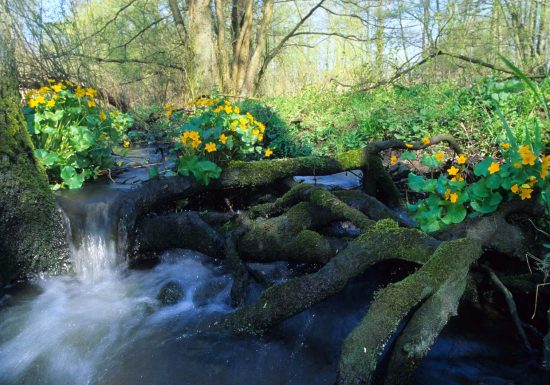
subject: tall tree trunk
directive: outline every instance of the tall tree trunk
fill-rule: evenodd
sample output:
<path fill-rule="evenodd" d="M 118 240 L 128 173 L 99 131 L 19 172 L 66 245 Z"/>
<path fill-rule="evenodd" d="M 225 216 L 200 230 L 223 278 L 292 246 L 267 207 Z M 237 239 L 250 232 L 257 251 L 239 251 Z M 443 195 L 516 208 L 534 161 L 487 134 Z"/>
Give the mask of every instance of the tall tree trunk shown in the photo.
<path fill-rule="evenodd" d="M 194 60 L 194 66 L 193 70 L 194 74 L 195 91 L 195 95 L 208 95 L 219 85 L 217 73 L 215 72 L 213 22 L 211 6 L 211 0 L 195 0 L 189 2 L 188 13 L 188 25 L 189 47 L 192 53 Z"/>
<path fill-rule="evenodd" d="M 217 25 L 217 51 L 219 73 L 221 85 L 221 90 L 227 90 L 230 86 L 229 73 L 228 62 L 229 64 L 228 56 L 228 52 L 225 46 L 225 39 L 226 35 L 225 20 L 224 7 L 223 0 L 215 0 L 216 15 Z"/>
<path fill-rule="evenodd" d="M 375 34 L 376 50 L 376 61 L 375 59 L 376 72 L 378 75 L 378 79 L 382 79 L 384 74 L 384 48 L 385 44 L 384 39 L 384 9 L 383 2 L 384 1 L 380 0 L 376 9 L 376 15 L 377 25 Z"/>
<path fill-rule="evenodd" d="M 247 68 L 243 84 L 241 90 L 241 95 L 246 96 L 252 96 L 257 88 L 258 74 L 265 48 L 267 40 L 267 29 L 271 22 L 274 0 L 266 0 L 264 3 L 262 20 L 257 33 L 257 37 L 256 46 Z"/>
<path fill-rule="evenodd" d="M 61 215 L 56 206 L 54 197 L 49 188 L 45 171 L 37 164 L 33 154 L 33 148 L 21 110 L 13 43 L 10 32 L 10 26 L 6 0 L 0 0 L 0 80 L 0 287 L 17 278 L 35 273 L 46 271 L 57 273 L 68 267 L 68 249 Z"/>

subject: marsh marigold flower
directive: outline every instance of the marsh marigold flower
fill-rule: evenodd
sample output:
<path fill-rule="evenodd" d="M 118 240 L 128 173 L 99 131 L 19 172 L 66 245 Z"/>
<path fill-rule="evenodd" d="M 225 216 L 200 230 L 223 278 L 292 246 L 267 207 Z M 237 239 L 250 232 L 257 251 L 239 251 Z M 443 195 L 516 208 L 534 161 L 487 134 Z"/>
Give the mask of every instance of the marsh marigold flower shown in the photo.
<path fill-rule="evenodd" d="M 444 153 L 442 152 L 437 152 L 435 155 L 436 159 L 440 162 L 443 161 L 444 157 Z"/>
<path fill-rule="evenodd" d="M 461 170 L 453 166 L 450 166 L 452 167 L 447 170 L 447 171 L 450 176 L 454 176 Z"/>
<path fill-rule="evenodd" d="M 458 195 L 457 193 L 454 193 L 450 194 L 450 199 L 451 203 L 456 203 L 458 199 Z"/>
<path fill-rule="evenodd" d="M 398 161 L 397 157 L 394 155 L 395 156 L 391 156 L 390 160 L 390 164 L 393 165 L 397 163 Z"/>
<path fill-rule="evenodd" d="M 410 149 L 411 148 L 415 147 L 412 145 L 414 144 L 406 143 L 405 143 L 405 146 Z"/>
<path fill-rule="evenodd" d="M 521 199 L 521 200 L 530 199 L 531 199 L 531 195 L 533 191 L 533 189 L 529 188 L 523 188 L 523 185 L 521 191 L 520 195 Z"/>
<path fill-rule="evenodd" d="M 429 145 L 430 143 L 430 138 L 426 136 L 422 138 L 422 143 L 426 145 Z"/>
<path fill-rule="evenodd" d="M 99 119 L 103 121 L 104 119 L 105 121 L 107 117 L 106 115 L 102 110 L 99 114 Z"/>
<path fill-rule="evenodd" d="M 270 149 L 266 149 L 265 152 L 265 157 L 270 157 L 273 153 L 274 152 Z"/>
<path fill-rule="evenodd" d="M 498 163 L 494 162 L 493 161 L 489 167 L 488 168 L 488 172 L 489 170 L 490 174 L 493 174 L 499 171 L 500 169 L 500 165 Z"/>
<path fill-rule="evenodd" d="M 508 150 L 510 148 L 510 144 L 506 142 L 501 142 L 500 145 L 503 149 Z"/>
<path fill-rule="evenodd" d="M 457 159 L 457 163 L 460 164 L 465 164 L 467 160 L 467 156 L 464 154 L 460 154 L 458 158 Z"/>
<path fill-rule="evenodd" d="M 513 184 L 515 185 L 511 186 L 510 190 L 515 194 L 516 193 L 519 191 L 519 186 L 517 184 Z"/>
<path fill-rule="evenodd" d="M 226 144 L 226 142 L 228 138 L 225 134 L 221 134 L 220 139 L 219 137 L 219 141 L 223 144 Z"/>
<path fill-rule="evenodd" d="M 211 152 L 217 151 L 216 150 L 216 144 L 215 144 L 211 142 L 210 142 L 205 145 L 205 150 L 210 153 Z"/>

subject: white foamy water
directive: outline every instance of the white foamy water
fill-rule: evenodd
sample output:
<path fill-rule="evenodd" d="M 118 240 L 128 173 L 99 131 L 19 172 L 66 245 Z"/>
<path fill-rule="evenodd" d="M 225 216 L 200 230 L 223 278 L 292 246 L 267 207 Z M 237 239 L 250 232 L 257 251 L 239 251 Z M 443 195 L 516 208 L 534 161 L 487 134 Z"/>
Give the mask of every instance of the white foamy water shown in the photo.
<path fill-rule="evenodd" d="M 149 334 L 171 322 L 183 323 L 192 322 L 194 318 L 223 311 L 228 311 L 227 302 L 230 280 L 207 265 L 198 253 L 187 251 L 173 251 L 167 254 L 170 260 L 149 271 L 110 272 L 103 269 L 104 275 L 93 280 L 81 279 L 77 277 L 59 277 L 37 282 L 42 292 L 31 300 L 20 300 L 0 312 L 0 384 L 91 384 L 98 378 L 98 367 L 103 365 L 108 357 L 116 357 L 118 352 L 137 339 L 144 339 Z M 178 282 L 183 289 L 183 299 L 177 305 L 162 307 L 156 297 L 163 285 L 171 281 Z M 209 290 L 213 295 L 200 295 L 203 290 Z M 211 285 L 218 289 L 212 291 Z"/>

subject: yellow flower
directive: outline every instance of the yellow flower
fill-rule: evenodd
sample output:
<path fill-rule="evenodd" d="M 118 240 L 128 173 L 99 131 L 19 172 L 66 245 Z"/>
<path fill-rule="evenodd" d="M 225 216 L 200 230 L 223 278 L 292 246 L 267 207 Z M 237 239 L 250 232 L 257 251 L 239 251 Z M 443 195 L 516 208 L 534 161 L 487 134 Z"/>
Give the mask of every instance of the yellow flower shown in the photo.
<path fill-rule="evenodd" d="M 239 114 L 240 112 L 240 108 L 236 106 L 235 106 L 233 111 L 235 112 L 233 113 Z"/>
<path fill-rule="evenodd" d="M 265 157 L 270 157 L 273 153 L 274 152 L 270 149 L 266 149 L 265 152 Z"/>
<path fill-rule="evenodd" d="M 172 117 L 170 116 L 174 113 L 173 112 L 172 110 L 166 110 L 165 113 L 166 117 Z"/>
<path fill-rule="evenodd" d="M 198 139 L 197 140 L 193 140 L 191 143 L 191 146 L 196 149 L 198 146 L 199 148 L 200 143 L 202 143 L 202 141 Z"/>
<path fill-rule="evenodd" d="M 227 114 L 231 114 L 232 110 L 233 111 L 231 106 L 230 105 L 226 105 L 226 107 L 224 109 L 226 113 Z"/>
<path fill-rule="evenodd" d="M 240 117 L 239 120 L 240 124 L 242 125 L 246 125 L 248 123 L 248 119 L 244 117 Z"/>
<path fill-rule="evenodd" d="M 250 112 L 247 112 L 246 115 L 247 118 L 251 120 L 253 120 L 253 117 Z"/>
<path fill-rule="evenodd" d="M 445 200 L 449 200 L 451 194 L 451 190 L 450 189 L 446 189 L 445 194 Z"/>
<path fill-rule="evenodd" d="M 457 162 L 458 164 L 462 164 L 466 163 L 467 159 L 467 156 L 463 154 L 460 154 L 458 158 L 457 157 Z"/>
<path fill-rule="evenodd" d="M 47 82 L 50 83 L 55 83 L 55 80 L 53 79 L 47 79 Z"/>
<path fill-rule="evenodd" d="M 54 107 L 56 103 L 55 100 L 52 99 L 48 101 L 47 104 L 48 107 Z"/>
<path fill-rule="evenodd" d="M 423 137 L 422 139 L 422 143 L 426 145 L 429 145 L 430 143 L 430 138 L 426 136 L 427 137 Z"/>
<path fill-rule="evenodd" d="M 415 147 L 412 145 L 414 144 L 406 143 L 405 143 L 405 146 L 410 149 L 411 148 Z"/>
<path fill-rule="evenodd" d="M 88 96 L 92 97 L 92 98 L 96 96 L 97 92 L 95 89 L 91 88 L 87 88 L 85 94 Z"/>
<path fill-rule="evenodd" d="M 529 153 L 521 154 L 522 158 L 522 164 L 525 165 L 529 165 L 533 166 L 536 159 L 536 156 L 530 152 Z"/>
<path fill-rule="evenodd" d="M 458 173 L 452 178 L 451 179 L 452 181 L 456 181 L 461 182 L 459 181 L 464 181 L 464 179 L 460 173 Z"/>
<path fill-rule="evenodd" d="M 130 144 L 130 142 L 128 141 L 124 141 L 123 143 L 123 147 L 126 148 L 128 148 Z"/>
<path fill-rule="evenodd" d="M 221 134 L 220 139 L 219 137 L 219 141 L 223 144 L 226 144 L 226 142 L 228 138 L 225 134 Z"/>
<path fill-rule="evenodd" d="M 513 167 L 517 169 L 521 168 L 521 164 L 516 162 L 517 163 L 514 163 Z"/>
<path fill-rule="evenodd" d="M 450 199 L 451 203 L 456 203 L 458 199 L 458 194 L 456 193 L 452 193 L 454 194 L 450 194 Z"/>
<path fill-rule="evenodd" d="M 530 154 L 531 152 L 531 151 L 528 145 L 523 145 L 525 146 L 521 146 L 518 150 L 518 153 L 521 154 Z"/>
<path fill-rule="evenodd" d="M 515 185 L 511 186 L 510 190 L 514 193 L 517 193 L 519 189 L 519 186 L 517 184 L 513 184 Z"/>
<path fill-rule="evenodd" d="M 442 152 L 437 152 L 435 156 L 436 158 L 439 162 L 443 161 L 444 157 L 444 153 Z"/>
<path fill-rule="evenodd" d="M 257 125 L 262 133 L 264 133 L 265 129 L 265 125 L 259 122 L 256 122 Z"/>
<path fill-rule="evenodd" d="M 510 144 L 506 142 L 501 142 L 500 144 L 503 149 L 508 150 L 510 148 Z"/>
<path fill-rule="evenodd" d="M 38 102 L 34 99 L 30 99 L 28 103 L 28 105 L 29 107 L 34 109 L 38 104 Z"/>
<path fill-rule="evenodd" d="M 489 167 L 488 168 L 488 172 L 489 170 L 490 174 L 493 174 L 499 171 L 500 169 L 500 165 L 498 163 L 494 162 L 493 161 Z"/>
<path fill-rule="evenodd" d="M 520 195 L 521 199 L 521 200 L 530 199 L 531 199 L 531 194 L 533 191 L 533 189 L 529 188 L 522 188 Z"/>
<path fill-rule="evenodd" d="M 224 109 L 221 105 L 216 108 L 214 110 L 215 113 L 219 113 Z"/>
<path fill-rule="evenodd" d="M 454 176 L 461 170 L 453 166 L 450 166 L 452 167 L 447 170 L 447 171 L 450 176 Z"/>
<path fill-rule="evenodd" d="M 73 84 L 70 80 L 65 80 L 65 83 L 69 86 L 74 86 L 74 82 Z"/>
<path fill-rule="evenodd" d="M 544 180 L 549 173 L 548 170 L 548 168 L 543 168 L 540 173 L 541 180 Z"/>
<path fill-rule="evenodd" d="M 56 84 L 51 86 L 52 90 L 57 93 L 61 91 L 64 87 L 62 83 L 58 83 Z"/>
<path fill-rule="evenodd" d="M 89 108 L 92 108 L 96 106 L 96 103 L 92 100 L 88 100 L 87 104 Z"/>
<path fill-rule="evenodd" d="M 216 144 L 215 144 L 211 142 L 210 142 L 205 145 L 205 150 L 210 153 L 211 152 L 217 151 L 216 150 Z"/>
<path fill-rule="evenodd" d="M 101 111 L 99 114 L 99 119 L 103 121 L 104 119 L 105 121 L 107 117 L 105 113 L 103 112 L 105 111 Z"/>
<path fill-rule="evenodd" d="M 44 86 L 40 87 L 40 88 L 38 92 L 42 95 L 46 94 L 50 89 L 48 86 Z"/>
<path fill-rule="evenodd" d="M 258 129 L 255 129 L 252 131 L 253 135 L 258 136 L 260 133 Z"/>
<path fill-rule="evenodd" d="M 75 91 L 75 96 L 78 98 L 80 98 L 85 96 L 85 90 L 83 89 L 79 86 L 78 85 Z"/>
<path fill-rule="evenodd" d="M 398 159 L 396 156 L 391 156 L 390 161 L 390 165 L 393 165 L 397 163 Z"/>
<path fill-rule="evenodd" d="M 258 141 L 262 141 L 264 136 L 263 134 L 259 134 L 258 137 Z"/>
<path fill-rule="evenodd" d="M 42 96 L 37 96 L 35 99 L 36 103 L 39 104 L 44 104 L 45 102 L 45 98 Z"/>
<path fill-rule="evenodd" d="M 164 107 L 166 109 L 164 110 L 168 110 L 172 109 L 172 105 L 170 103 L 166 103 Z"/>

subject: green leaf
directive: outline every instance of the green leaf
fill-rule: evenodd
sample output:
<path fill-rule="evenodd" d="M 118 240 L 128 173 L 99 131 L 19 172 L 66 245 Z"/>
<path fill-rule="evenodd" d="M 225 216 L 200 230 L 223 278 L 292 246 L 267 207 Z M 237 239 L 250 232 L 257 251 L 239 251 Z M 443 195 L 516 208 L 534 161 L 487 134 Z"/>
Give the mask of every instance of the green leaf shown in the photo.
<path fill-rule="evenodd" d="M 410 188 L 414 191 L 434 192 L 437 186 L 437 180 L 430 179 L 428 180 L 421 176 L 419 176 L 411 172 L 408 175 L 408 183 Z"/>
<path fill-rule="evenodd" d="M 158 165 L 154 165 L 153 167 L 148 168 L 148 176 L 151 180 L 159 175 Z"/>
<path fill-rule="evenodd" d="M 78 174 L 75 169 L 71 166 L 65 166 L 62 170 L 60 174 L 65 184 L 71 189 L 75 189 L 81 187 L 84 181 L 84 174 Z"/>
<path fill-rule="evenodd" d="M 448 225 L 454 223 L 459 223 L 463 221 L 466 216 L 467 212 L 463 205 L 461 204 L 456 203 L 449 206 L 445 215 L 442 219 L 443 223 L 447 224 Z"/>
<path fill-rule="evenodd" d="M 471 184 L 469 190 L 474 197 L 479 198 L 483 198 L 488 197 L 491 193 L 491 191 L 486 187 L 485 182 L 483 179 Z"/>
<path fill-rule="evenodd" d="M 495 174 L 492 174 L 487 177 L 485 182 L 486 186 L 493 190 L 499 188 L 501 184 L 501 178 L 498 174 L 494 173 Z"/>
<path fill-rule="evenodd" d="M 431 168 L 437 168 L 440 166 L 440 162 L 433 156 L 430 156 L 426 154 L 424 154 L 421 161 L 422 163 Z"/>
<path fill-rule="evenodd" d="M 416 160 L 417 156 L 416 153 L 408 151 L 402 152 L 401 159 L 406 160 Z"/>
<path fill-rule="evenodd" d="M 491 157 L 486 157 L 483 161 L 479 162 L 474 168 L 474 174 L 477 176 L 485 176 L 489 175 L 489 171 L 488 169 L 493 161 L 495 160 Z"/>

